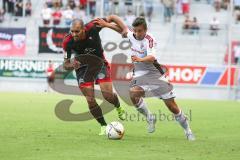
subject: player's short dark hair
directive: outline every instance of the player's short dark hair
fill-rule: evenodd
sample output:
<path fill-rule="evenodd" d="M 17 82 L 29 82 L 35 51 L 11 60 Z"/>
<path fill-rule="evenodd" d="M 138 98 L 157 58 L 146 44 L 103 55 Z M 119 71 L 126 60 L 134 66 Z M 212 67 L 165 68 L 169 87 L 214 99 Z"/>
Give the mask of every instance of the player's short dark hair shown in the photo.
<path fill-rule="evenodd" d="M 82 26 L 80 27 L 84 27 L 84 23 L 82 19 L 73 19 L 71 25 L 72 26 L 76 24 L 80 24 Z"/>
<path fill-rule="evenodd" d="M 144 17 L 138 17 L 133 21 L 132 26 L 135 27 L 142 25 L 143 25 L 145 29 L 147 29 L 147 25 L 146 21 Z"/>

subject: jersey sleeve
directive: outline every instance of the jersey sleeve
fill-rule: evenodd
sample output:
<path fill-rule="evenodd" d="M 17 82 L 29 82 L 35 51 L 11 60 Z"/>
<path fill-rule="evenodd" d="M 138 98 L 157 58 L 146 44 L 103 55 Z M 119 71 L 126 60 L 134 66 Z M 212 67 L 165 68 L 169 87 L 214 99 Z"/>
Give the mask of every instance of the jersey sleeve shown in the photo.
<path fill-rule="evenodd" d="M 147 55 L 150 55 L 156 57 L 156 50 L 157 44 L 155 38 L 149 35 L 146 36 L 147 40 Z"/>
<path fill-rule="evenodd" d="M 128 28 L 127 37 L 131 42 L 131 39 L 134 38 L 133 33 L 133 31 L 132 30 Z"/>

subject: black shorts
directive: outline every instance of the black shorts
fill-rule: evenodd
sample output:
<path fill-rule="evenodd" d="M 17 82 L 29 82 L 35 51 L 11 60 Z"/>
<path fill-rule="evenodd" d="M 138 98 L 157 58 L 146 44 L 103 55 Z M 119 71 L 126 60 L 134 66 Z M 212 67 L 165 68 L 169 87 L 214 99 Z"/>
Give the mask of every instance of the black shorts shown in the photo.
<path fill-rule="evenodd" d="M 107 82 L 111 82 L 111 70 L 109 65 L 106 61 L 103 66 L 99 67 L 100 68 L 96 67 L 90 68 L 86 65 L 81 66 L 78 70 L 75 70 L 77 78 L 77 81 L 80 88 L 88 86 L 90 86 L 94 85 L 94 83 L 98 84 L 100 83 Z"/>

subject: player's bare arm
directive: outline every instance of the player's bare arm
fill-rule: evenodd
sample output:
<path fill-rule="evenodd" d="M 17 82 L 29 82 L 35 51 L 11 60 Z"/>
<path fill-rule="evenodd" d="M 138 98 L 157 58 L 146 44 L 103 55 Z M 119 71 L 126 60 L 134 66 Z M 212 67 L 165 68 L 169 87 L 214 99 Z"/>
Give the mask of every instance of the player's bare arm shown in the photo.
<path fill-rule="evenodd" d="M 115 15 L 111 15 L 107 17 L 107 21 L 109 22 L 113 22 L 117 24 L 122 30 L 122 31 L 126 31 L 129 29 L 127 27 L 119 16 Z"/>
<path fill-rule="evenodd" d="M 109 15 L 111 16 L 107 16 L 106 19 L 108 23 L 102 22 L 104 21 L 96 20 L 97 23 L 103 27 L 109 27 L 107 28 L 114 27 L 110 29 L 113 29 L 119 33 L 122 34 L 123 37 L 127 37 L 127 33 L 128 29 L 126 25 L 124 23 L 121 18 L 115 15 Z M 116 24 L 113 24 L 114 23 Z"/>
<path fill-rule="evenodd" d="M 101 28 L 107 27 L 105 28 L 109 28 L 121 34 L 122 33 L 122 29 L 117 25 L 113 23 L 109 22 L 106 21 L 100 18 L 96 18 L 94 21 L 95 25 L 96 23 L 97 25 L 103 27 Z"/>
<path fill-rule="evenodd" d="M 133 62 L 154 62 L 156 60 L 154 56 L 150 55 L 147 56 L 143 58 L 138 57 L 134 55 L 131 57 L 131 58 Z"/>

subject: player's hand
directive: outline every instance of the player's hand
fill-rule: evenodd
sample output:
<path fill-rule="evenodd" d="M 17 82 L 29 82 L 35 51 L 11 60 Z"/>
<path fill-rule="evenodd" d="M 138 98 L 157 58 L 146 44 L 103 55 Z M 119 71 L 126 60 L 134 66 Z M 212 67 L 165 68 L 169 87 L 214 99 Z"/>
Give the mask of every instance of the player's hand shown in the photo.
<path fill-rule="evenodd" d="M 109 23 L 104 20 L 100 18 L 96 18 L 96 20 L 95 18 L 93 22 L 99 26 L 102 27 L 107 27 Z"/>
<path fill-rule="evenodd" d="M 128 33 L 128 30 L 126 29 L 122 31 L 121 34 L 123 38 L 126 38 Z"/>
<path fill-rule="evenodd" d="M 141 58 L 140 58 L 135 55 L 133 55 L 131 56 L 132 62 L 141 62 Z"/>
<path fill-rule="evenodd" d="M 76 70 L 80 68 L 81 63 L 79 61 L 75 60 L 74 59 L 73 66 L 75 70 Z"/>

